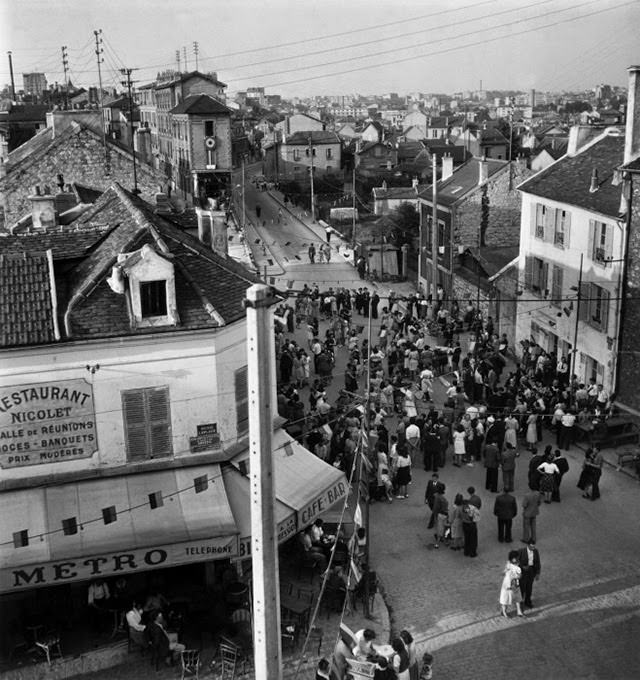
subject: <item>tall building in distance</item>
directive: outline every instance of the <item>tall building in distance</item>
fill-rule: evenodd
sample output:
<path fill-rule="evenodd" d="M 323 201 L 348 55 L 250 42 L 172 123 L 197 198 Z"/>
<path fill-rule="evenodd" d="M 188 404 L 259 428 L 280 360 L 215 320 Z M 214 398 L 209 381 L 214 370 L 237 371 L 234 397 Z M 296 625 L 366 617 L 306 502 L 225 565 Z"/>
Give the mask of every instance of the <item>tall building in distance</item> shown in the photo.
<path fill-rule="evenodd" d="M 31 95 L 37 97 L 41 97 L 43 93 L 47 88 L 47 81 L 45 73 L 33 72 L 31 73 L 23 73 L 23 89 L 25 94 Z"/>
<path fill-rule="evenodd" d="M 535 106 L 536 94 L 536 90 L 532 88 L 530 91 L 529 100 L 529 104 L 532 108 L 533 107 Z"/>

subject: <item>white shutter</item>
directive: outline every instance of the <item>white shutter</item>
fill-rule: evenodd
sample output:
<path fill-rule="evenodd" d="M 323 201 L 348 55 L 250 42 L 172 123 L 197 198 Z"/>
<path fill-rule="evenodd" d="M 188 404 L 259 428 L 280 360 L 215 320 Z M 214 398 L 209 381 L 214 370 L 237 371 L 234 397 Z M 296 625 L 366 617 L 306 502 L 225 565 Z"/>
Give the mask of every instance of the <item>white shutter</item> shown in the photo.
<path fill-rule="evenodd" d="M 607 223 L 606 227 L 605 240 L 605 259 L 611 259 L 613 255 L 613 225 Z"/>
<path fill-rule="evenodd" d="M 556 214 L 559 212 L 555 209 L 547 207 L 545 217 L 544 237 L 544 241 L 547 242 L 553 243 L 554 239 L 555 229 L 555 224 Z"/>
<path fill-rule="evenodd" d="M 607 335 L 608 329 L 609 312 L 610 302 L 610 292 L 603 288 L 602 290 L 601 307 L 601 331 Z"/>
<path fill-rule="evenodd" d="M 589 258 L 594 259 L 594 252 L 595 232 L 596 224 L 595 220 L 589 220 L 589 234 L 588 247 L 587 254 Z"/>

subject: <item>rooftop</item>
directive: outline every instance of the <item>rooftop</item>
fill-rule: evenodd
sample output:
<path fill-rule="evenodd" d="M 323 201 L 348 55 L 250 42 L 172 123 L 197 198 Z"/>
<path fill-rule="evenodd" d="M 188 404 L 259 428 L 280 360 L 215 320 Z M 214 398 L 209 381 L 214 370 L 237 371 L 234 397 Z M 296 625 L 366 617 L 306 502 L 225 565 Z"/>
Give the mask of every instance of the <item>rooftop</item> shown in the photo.
<path fill-rule="evenodd" d="M 169 112 L 173 114 L 224 114 L 228 115 L 232 112 L 227 107 L 218 100 L 206 94 L 188 96 Z"/>
<path fill-rule="evenodd" d="M 533 176 L 518 187 L 521 191 L 551 200 L 580 207 L 584 209 L 617 218 L 619 212 L 621 189 L 612 183 L 614 172 L 622 163 L 624 150 L 624 136 L 605 134 L 574 156 L 565 156 L 552 165 Z M 592 174 L 595 169 L 598 175 L 598 189 L 594 192 L 590 191 Z"/>

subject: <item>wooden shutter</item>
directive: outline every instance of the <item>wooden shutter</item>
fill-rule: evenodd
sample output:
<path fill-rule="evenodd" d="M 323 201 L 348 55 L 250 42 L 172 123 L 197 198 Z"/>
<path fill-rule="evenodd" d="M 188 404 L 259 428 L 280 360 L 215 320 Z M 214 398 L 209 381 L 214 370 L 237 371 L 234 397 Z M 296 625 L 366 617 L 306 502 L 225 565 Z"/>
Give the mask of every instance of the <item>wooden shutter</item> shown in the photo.
<path fill-rule="evenodd" d="M 590 284 L 586 283 L 582 283 L 580 287 L 579 293 L 580 301 L 580 309 L 579 320 L 584 321 L 589 321 L 591 316 L 590 314 L 591 300 L 590 301 L 591 293 Z"/>
<path fill-rule="evenodd" d="M 172 444 L 171 427 L 169 403 L 169 391 L 167 387 L 146 389 L 145 393 L 147 398 L 150 447 L 150 457 L 153 458 L 164 456 L 171 455 L 172 451 Z"/>
<path fill-rule="evenodd" d="M 564 224 L 564 248 L 567 249 L 570 247 L 570 242 L 571 220 L 571 213 L 567 211 L 564 212 L 565 217 Z"/>
<path fill-rule="evenodd" d="M 549 264 L 543 261 L 541 270 L 540 291 L 542 295 L 546 295 L 546 292 L 548 288 L 549 282 L 548 284 L 549 278 Z"/>
<path fill-rule="evenodd" d="M 601 290 L 602 295 L 601 300 L 601 322 L 600 327 L 602 332 L 606 334 L 608 331 L 609 307 L 610 307 L 610 292 L 603 288 Z"/>
<path fill-rule="evenodd" d="M 544 241 L 547 242 L 553 243 L 554 239 L 555 231 L 555 224 L 556 214 L 559 212 L 555 209 L 547 207 L 545 217 L 544 237 Z"/>
<path fill-rule="evenodd" d="M 238 434 L 246 432 L 249 426 L 248 409 L 248 368 L 246 367 L 236 370 L 234 375 L 235 387 L 237 430 Z"/>
<path fill-rule="evenodd" d="M 148 438 L 144 390 L 129 390 L 122 393 L 122 400 L 126 442 L 127 456 L 128 460 L 145 459 L 148 454 Z"/>
<path fill-rule="evenodd" d="M 532 290 L 533 284 L 533 257 L 528 255 L 525 258 L 525 282 L 524 287 L 528 290 Z"/>
<path fill-rule="evenodd" d="M 596 224 L 595 220 L 589 220 L 589 237 L 587 254 L 589 258 L 594 259 L 595 234 Z"/>
<path fill-rule="evenodd" d="M 552 269 L 552 279 L 551 300 L 552 304 L 559 307 L 562 306 L 563 271 L 562 267 L 556 266 L 554 265 Z"/>
<path fill-rule="evenodd" d="M 612 258 L 613 252 L 613 225 L 609 224 L 606 224 L 605 239 L 605 248 L 604 246 L 605 254 L 605 258 L 609 259 Z"/>

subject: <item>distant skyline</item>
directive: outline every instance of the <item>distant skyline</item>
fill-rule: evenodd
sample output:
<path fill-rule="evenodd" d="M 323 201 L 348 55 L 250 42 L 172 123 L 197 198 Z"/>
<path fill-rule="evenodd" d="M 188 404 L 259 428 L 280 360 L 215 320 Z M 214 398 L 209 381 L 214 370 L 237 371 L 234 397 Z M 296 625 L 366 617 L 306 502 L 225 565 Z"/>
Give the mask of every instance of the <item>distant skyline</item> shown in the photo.
<path fill-rule="evenodd" d="M 42 70 L 50 83 L 63 81 L 61 46 L 67 46 L 70 78 L 74 85 L 90 86 L 98 82 L 93 30 L 102 29 L 104 42 L 103 86 L 121 88 L 120 67 L 132 67 L 138 85 L 155 80 L 156 72 L 177 67 L 176 50 L 180 51 L 181 69 L 185 70 L 184 51 L 186 46 L 188 70 L 195 70 L 194 40 L 199 43 L 199 70 L 216 71 L 230 95 L 250 87 L 263 86 L 268 94 L 293 96 L 427 92 L 451 93 L 457 91 L 483 89 L 559 91 L 591 89 L 597 84 L 626 85 L 626 67 L 640 62 L 640 0 L 394 0 L 390 2 L 319 0 L 225 0 L 109 0 L 0 0 L 0 84 L 10 83 L 7 52 L 11 50 L 17 90 L 22 89 L 22 73 Z"/>

